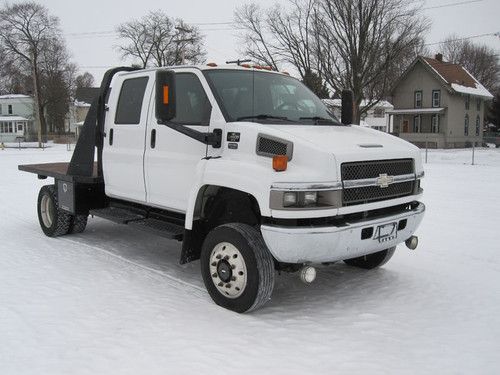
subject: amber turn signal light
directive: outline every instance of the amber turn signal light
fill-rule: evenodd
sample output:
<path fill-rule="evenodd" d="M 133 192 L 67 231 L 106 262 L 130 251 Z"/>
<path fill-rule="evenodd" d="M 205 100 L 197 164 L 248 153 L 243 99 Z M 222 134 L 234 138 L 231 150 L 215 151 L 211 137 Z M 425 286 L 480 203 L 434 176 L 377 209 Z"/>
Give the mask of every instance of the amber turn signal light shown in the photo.
<path fill-rule="evenodd" d="M 163 88 L 163 104 L 167 105 L 168 103 L 169 105 L 169 87 L 166 85 L 164 85 Z"/>
<path fill-rule="evenodd" d="M 273 169 L 278 172 L 283 171 L 287 170 L 288 156 L 284 155 L 275 155 L 273 158 Z"/>

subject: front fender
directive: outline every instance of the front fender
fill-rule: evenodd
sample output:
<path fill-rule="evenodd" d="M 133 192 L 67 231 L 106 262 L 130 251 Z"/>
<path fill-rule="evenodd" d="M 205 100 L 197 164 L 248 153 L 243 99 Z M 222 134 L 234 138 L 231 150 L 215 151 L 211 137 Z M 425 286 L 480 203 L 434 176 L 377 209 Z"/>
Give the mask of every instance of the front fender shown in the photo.
<path fill-rule="evenodd" d="M 203 160 L 198 166 L 196 172 L 196 180 L 189 194 L 185 223 L 185 228 L 191 230 L 192 228 L 197 199 L 199 193 L 203 186 L 210 185 L 234 189 L 250 194 L 256 199 L 262 216 L 270 216 L 269 199 L 271 180 L 271 169 L 254 163 L 246 163 L 239 160 L 235 160 L 218 158 Z"/>

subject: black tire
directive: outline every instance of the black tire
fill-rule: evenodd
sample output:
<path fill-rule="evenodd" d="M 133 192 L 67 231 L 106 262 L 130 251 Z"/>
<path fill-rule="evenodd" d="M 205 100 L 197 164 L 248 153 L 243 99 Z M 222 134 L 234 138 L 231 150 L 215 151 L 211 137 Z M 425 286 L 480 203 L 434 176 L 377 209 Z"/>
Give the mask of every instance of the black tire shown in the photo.
<path fill-rule="evenodd" d="M 72 216 L 70 227 L 68 233 L 69 234 L 73 234 L 82 233 L 85 229 L 87 224 L 88 216 L 89 215 L 74 215 L 76 216 Z"/>
<path fill-rule="evenodd" d="M 394 254 L 396 247 L 394 247 L 385 250 L 359 257 L 344 260 L 345 263 L 351 266 L 366 269 L 373 269 L 381 266 L 388 262 Z"/>
<path fill-rule="evenodd" d="M 71 215 L 59 209 L 56 190 L 54 185 L 46 185 L 41 188 L 38 196 L 37 209 L 40 226 L 45 234 L 50 237 L 55 237 L 67 234 L 70 228 L 72 217 Z"/>
<path fill-rule="evenodd" d="M 270 298 L 273 290 L 275 273 L 274 268 L 274 261 L 264 242 L 261 233 L 250 225 L 238 223 L 232 223 L 219 226 L 212 230 L 207 236 L 203 244 L 200 259 L 202 276 L 206 287 L 211 297 L 216 304 L 230 310 L 240 313 L 249 312 L 263 306 Z M 216 265 L 210 260 L 214 255 L 217 247 L 227 242 L 239 251 L 242 257 L 246 268 L 246 281 L 238 296 L 228 297 L 217 288 L 223 288 L 220 284 L 220 279 L 217 287 L 215 277 L 210 268 Z M 235 265 L 228 263 L 234 270 Z M 225 287 L 232 282 L 228 281 Z"/>

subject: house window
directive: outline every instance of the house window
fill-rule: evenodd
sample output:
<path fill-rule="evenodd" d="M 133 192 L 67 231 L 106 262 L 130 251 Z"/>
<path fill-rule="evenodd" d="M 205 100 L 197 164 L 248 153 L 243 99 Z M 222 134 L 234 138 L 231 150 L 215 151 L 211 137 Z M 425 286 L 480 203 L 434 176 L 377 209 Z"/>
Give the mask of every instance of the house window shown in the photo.
<path fill-rule="evenodd" d="M 12 105 L 8 105 L 8 113 L 10 116 L 13 112 L 12 111 Z"/>
<path fill-rule="evenodd" d="M 18 132 L 22 132 L 23 130 L 23 125 L 22 124 L 18 124 L 17 126 L 17 130 Z"/>
<path fill-rule="evenodd" d="M 440 107 L 440 90 L 433 90 L 432 93 L 432 107 L 436 108 L 439 107 Z"/>
<path fill-rule="evenodd" d="M 0 116 L 2 113 L 2 106 L 0 103 Z"/>
<path fill-rule="evenodd" d="M 421 116 L 419 115 L 415 116 L 414 115 L 413 128 L 413 132 L 415 133 L 419 133 L 420 131 L 421 120 Z"/>
<path fill-rule="evenodd" d="M 469 118 L 468 114 L 465 115 L 464 126 L 464 135 L 468 136 L 469 130 Z"/>
<path fill-rule="evenodd" d="M 476 120 L 476 136 L 479 136 L 480 134 L 480 117 L 481 116 L 477 115 Z"/>
<path fill-rule="evenodd" d="M 376 107 L 374 110 L 373 115 L 376 118 L 383 118 L 385 115 L 385 109 L 380 107 Z"/>
<path fill-rule="evenodd" d="M 477 97 L 479 98 L 476 98 L 476 110 L 479 111 L 481 110 L 481 98 Z"/>
<path fill-rule="evenodd" d="M 439 133 L 439 124 L 440 118 L 439 114 L 434 114 L 431 119 L 432 125 L 432 132 L 435 133 Z"/>
<path fill-rule="evenodd" d="M 414 104 L 415 108 L 422 108 L 422 91 L 415 91 L 414 96 Z"/>
<path fill-rule="evenodd" d="M 465 98 L 465 109 L 468 110 L 469 110 L 470 106 L 470 95 L 466 95 Z"/>

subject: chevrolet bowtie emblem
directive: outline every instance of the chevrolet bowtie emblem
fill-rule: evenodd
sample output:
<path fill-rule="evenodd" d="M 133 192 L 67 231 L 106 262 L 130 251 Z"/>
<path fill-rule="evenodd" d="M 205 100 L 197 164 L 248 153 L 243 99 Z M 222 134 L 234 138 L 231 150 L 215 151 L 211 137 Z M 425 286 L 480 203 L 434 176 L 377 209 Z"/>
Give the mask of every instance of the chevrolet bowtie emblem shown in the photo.
<path fill-rule="evenodd" d="M 394 179 L 394 177 L 393 176 L 389 176 L 386 174 L 380 174 L 376 181 L 376 184 L 381 188 L 386 188 L 391 184 L 393 183 Z"/>

